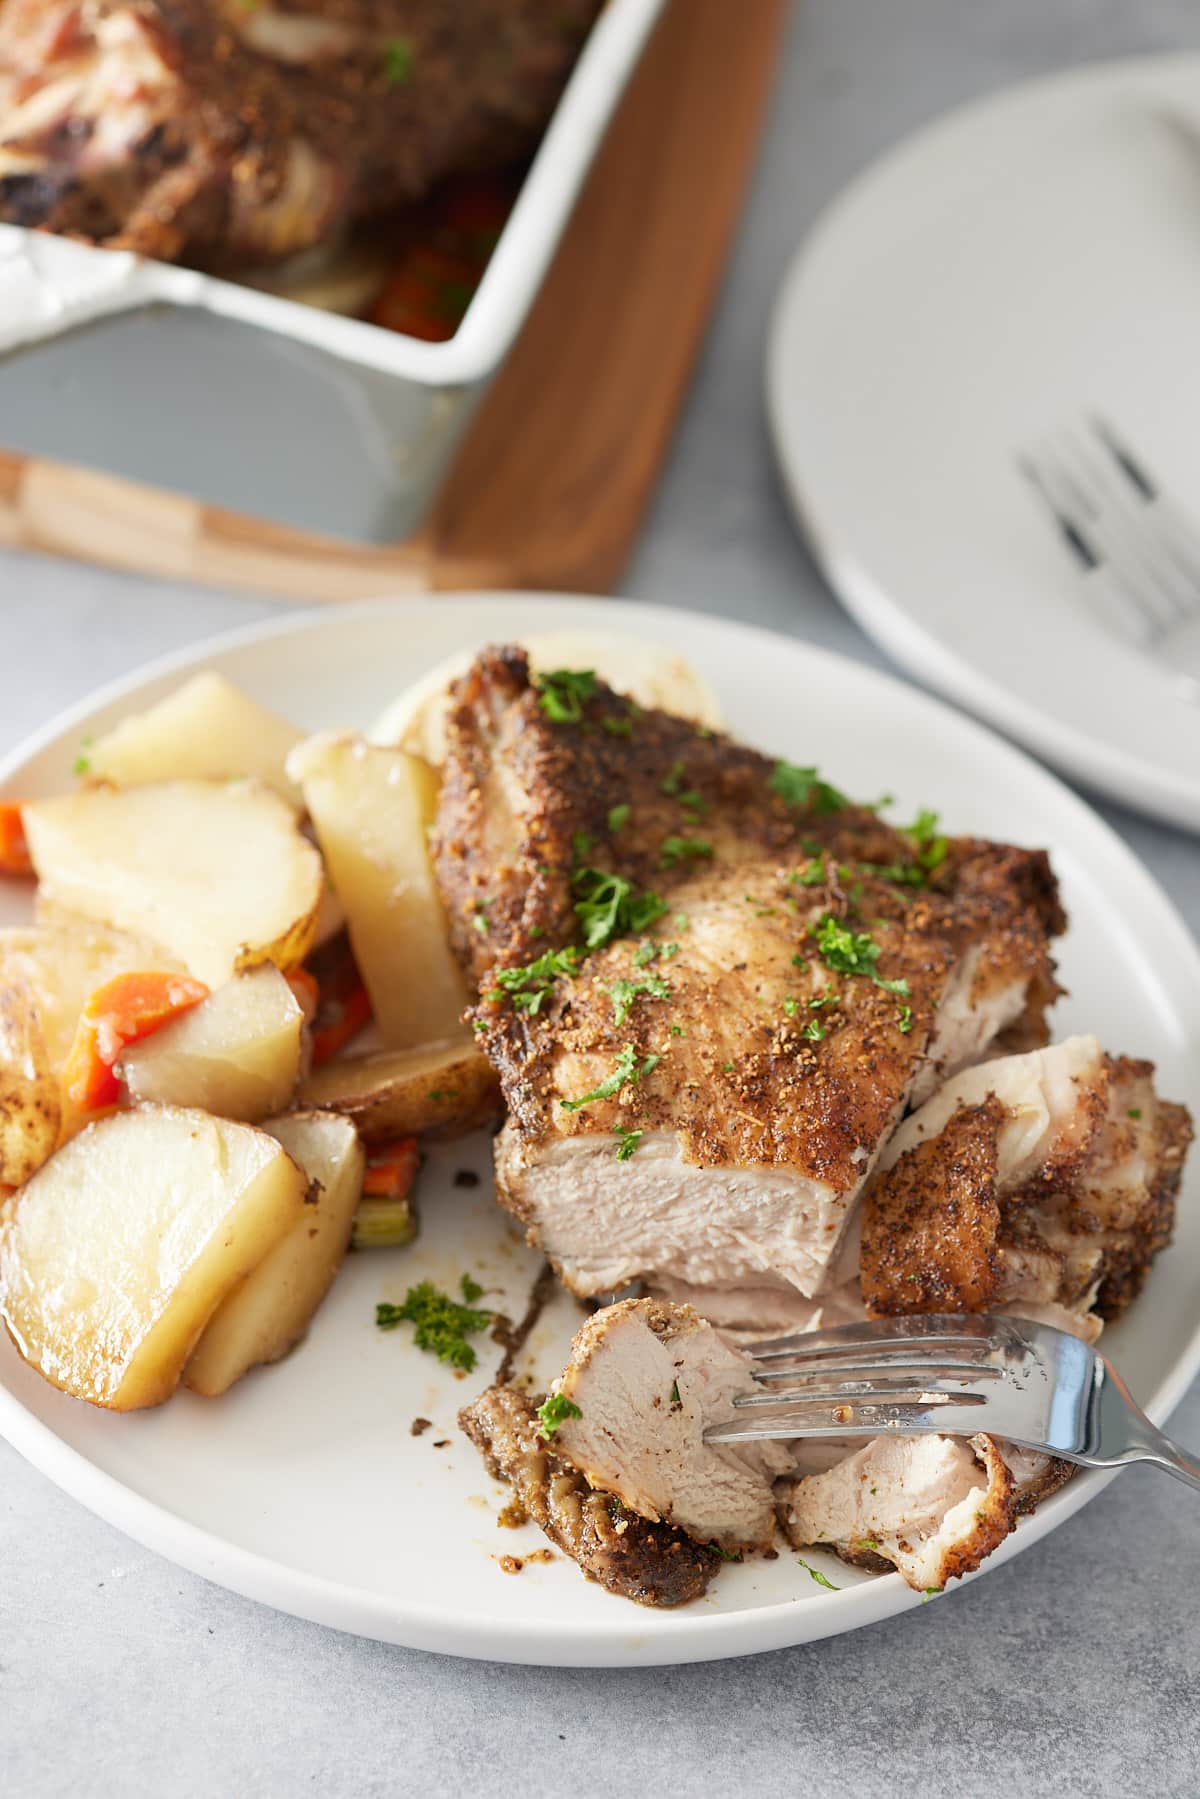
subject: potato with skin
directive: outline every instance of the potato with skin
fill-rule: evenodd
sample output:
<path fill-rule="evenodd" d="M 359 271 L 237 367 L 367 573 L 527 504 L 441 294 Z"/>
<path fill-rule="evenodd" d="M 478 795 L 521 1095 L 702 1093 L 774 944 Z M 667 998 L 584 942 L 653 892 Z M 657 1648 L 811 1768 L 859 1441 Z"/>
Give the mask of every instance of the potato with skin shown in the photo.
<path fill-rule="evenodd" d="M 56 1149 L 62 1125 L 62 1087 L 49 1059 L 31 985 L 10 975 L 0 982 L 0 1187 L 19 1187 L 31 1178 Z"/>
<path fill-rule="evenodd" d="M 274 966 L 269 964 L 235 977 L 189 1011 L 124 1051 L 116 1069 L 134 1101 L 197 1107 L 221 1117 L 254 1123 L 287 1106 L 300 1074 L 304 1013 L 286 980 Z"/>
<path fill-rule="evenodd" d="M 299 1103 L 334 1110 L 353 1119 L 366 1143 L 384 1142 L 396 1137 L 430 1132 L 451 1135 L 477 1129 L 495 1120 L 501 1107 L 496 1072 L 472 1041 L 461 1038 L 408 1051 L 384 1052 L 334 1061 L 314 1071 L 300 1087 Z"/>
<path fill-rule="evenodd" d="M 291 724 L 257 704 L 219 673 L 208 669 L 192 677 L 145 712 L 131 715 L 83 749 L 81 759 L 87 780 L 128 787 L 184 778 L 257 777 L 298 808 L 300 794 L 284 773 L 287 754 L 304 735 Z"/>
<path fill-rule="evenodd" d="M 120 930 L 144 936 L 182 964 L 185 971 L 215 989 L 239 971 L 271 960 L 286 972 L 303 961 L 312 944 L 324 882 L 320 855 L 300 832 L 296 812 L 259 781 L 180 780 L 126 789 L 96 788 L 24 806 L 25 833 L 38 877 L 52 902 Z"/>
<path fill-rule="evenodd" d="M 426 832 L 436 801 L 436 778 L 427 766 L 402 751 L 375 747 L 356 737 L 325 733 L 309 739 L 289 756 L 288 773 L 300 783 L 334 887 L 345 910 L 350 939 L 382 1039 L 389 1048 L 408 1049 L 458 1032 L 468 997 L 460 969 L 448 946 L 445 916 L 429 859 Z"/>
<path fill-rule="evenodd" d="M 184 1385 L 210 1398 L 223 1393 L 253 1366 L 281 1359 L 304 1335 L 312 1317 L 333 1282 L 348 1246 L 362 1187 L 365 1156 L 357 1134 L 349 1119 L 310 1111 L 276 1119 L 265 1126 L 308 1177 L 316 1194 L 315 1204 L 224 1301 L 209 1322 L 184 1371 Z"/>
<path fill-rule="evenodd" d="M 55 1387 L 96 1405 L 121 1411 L 157 1405 L 170 1396 L 204 1327 L 229 1294 L 306 1215 L 310 1181 L 274 1138 L 250 1127 L 184 1109 L 148 1107 L 113 1114 L 85 1128 L 58 1151 L 15 1196 L 0 1227 L 0 1314 L 22 1356 Z"/>

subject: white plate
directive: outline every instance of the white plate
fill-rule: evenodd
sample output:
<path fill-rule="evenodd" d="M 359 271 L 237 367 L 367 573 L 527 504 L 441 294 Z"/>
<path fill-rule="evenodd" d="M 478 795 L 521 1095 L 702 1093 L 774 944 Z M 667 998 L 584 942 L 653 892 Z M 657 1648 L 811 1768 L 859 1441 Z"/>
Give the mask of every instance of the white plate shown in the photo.
<path fill-rule="evenodd" d="M 740 1654 L 827 1636 L 918 1604 L 899 1576 L 871 1577 L 818 1557 L 841 1591 L 822 1591 L 790 1556 L 721 1570 L 708 1598 L 674 1614 L 639 1609 L 588 1584 L 564 1558 L 508 1577 L 496 1558 L 538 1546 L 538 1533 L 497 1529 L 498 1490 L 453 1424 L 456 1408 L 486 1383 L 498 1353 L 489 1347 L 475 1376 L 461 1382 L 411 1346 L 408 1330 L 378 1333 L 373 1308 L 425 1275 L 448 1287 L 467 1269 L 518 1308 L 537 1260 L 510 1236 L 488 1190 L 488 1141 L 437 1148 L 422 1176 L 423 1234 L 412 1250 L 352 1257 L 302 1348 L 280 1366 L 252 1374 L 221 1402 L 181 1394 L 160 1410 L 122 1417 L 93 1410 L 52 1390 L 0 1343 L 0 1431 L 66 1491 L 128 1533 L 197 1573 L 284 1610 L 381 1639 L 470 1656 L 569 1665 L 643 1665 Z M 265 704 L 312 728 L 371 721 L 397 690 L 456 649 L 562 625 L 627 630 L 680 647 L 715 685 L 735 731 L 765 749 L 820 763 L 853 793 L 896 792 L 902 814 L 936 801 L 952 827 L 1051 845 L 1075 925 L 1061 955 L 1066 986 L 1058 1029 L 1095 1029 L 1112 1047 L 1157 1059 L 1166 1093 L 1197 1096 L 1200 959 L 1168 901 L 1108 828 L 1053 778 L 971 721 L 893 680 L 815 649 L 730 622 L 648 607 L 512 595 L 366 604 L 259 625 L 133 677 L 56 722 L 0 767 L 4 797 L 39 795 L 66 786 L 80 737 L 163 695 L 192 667 L 215 666 Z M 1174 1248 L 1155 1267 L 1148 1295 L 1109 1340 L 1138 1394 L 1161 1420 L 1200 1366 L 1200 1222 L 1193 1185 Z M 1019 1528 L 990 1566 L 1043 1535 L 1099 1489 L 1092 1477 L 1076 1479 Z M 578 1315 L 561 1299 L 534 1337 L 540 1375 L 555 1370 Z M 12 882 L 0 894 L 0 923 L 23 916 Z M 485 1176 L 477 1190 L 455 1188 L 452 1174 L 469 1165 Z M 437 1427 L 415 1439 L 408 1426 L 419 1414 Z"/>
<path fill-rule="evenodd" d="M 858 179 L 821 220 L 787 276 L 775 314 L 767 364 L 768 402 L 785 479 L 829 581 L 858 620 L 902 665 L 1090 784 L 1178 824 L 1200 830 L 1200 707 L 1177 695 L 1167 672 L 1126 645 L 1099 620 L 1075 565 L 1016 469 L 1017 449 L 1094 411 L 1111 417 L 1194 519 L 1200 516 L 1200 151 L 1162 119 L 1169 108 L 1200 125 L 1200 58 L 1191 55 L 1103 64 L 1024 86 L 960 111 L 912 139 Z M 1192 668 L 1200 672 L 1200 622 L 1189 631 Z"/>

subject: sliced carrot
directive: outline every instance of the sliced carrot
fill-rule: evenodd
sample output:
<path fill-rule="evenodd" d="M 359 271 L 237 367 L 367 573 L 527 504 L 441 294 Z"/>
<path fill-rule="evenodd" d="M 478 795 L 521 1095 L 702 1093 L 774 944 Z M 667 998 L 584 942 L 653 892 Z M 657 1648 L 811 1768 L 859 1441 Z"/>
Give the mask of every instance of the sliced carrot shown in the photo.
<path fill-rule="evenodd" d="M 313 953 L 303 973 L 316 983 L 319 995 L 312 1023 L 312 1058 L 315 1067 L 331 1059 L 370 1022 L 372 1014 L 370 999 L 353 954 L 347 933 L 343 930 Z"/>
<path fill-rule="evenodd" d="M 5 802 L 0 804 L 0 874 L 11 876 L 26 876 L 34 871 L 25 836 L 20 805 Z"/>
<path fill-rule="evenodd" d="M 83 1010 L 64 1071 L 64 1082 L 69 1099 L 80 1110 L 93 1111 L 116 1104 L 122 1090 L 114 1069 L 124 1048 L 145 1038 L 207 997 L 210 989 L 203 983 L 182 975 L 159 970 L 118 975 L 93 992 Z"/>
<path fill-rule="evenodd" d="M 400 1200 L 407 1198 L 415 1184 L 420 1164 L 419 1142 L 416 1137 L 406 1136 L 378 1146 L 368 1154 L 362 1189 L 363 1197 L 376 1197 Z"/>

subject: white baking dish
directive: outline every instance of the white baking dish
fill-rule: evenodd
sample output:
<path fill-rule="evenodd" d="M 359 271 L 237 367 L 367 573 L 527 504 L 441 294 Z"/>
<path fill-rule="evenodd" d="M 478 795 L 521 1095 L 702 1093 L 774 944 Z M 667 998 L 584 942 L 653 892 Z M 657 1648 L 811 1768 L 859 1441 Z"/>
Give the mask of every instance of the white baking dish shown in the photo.
<path fill-rule="evenodd" d="M 0 224 L 0 447 L 94 468 L 310 531 L 373 543 L 397 542 L 417 525 L 487 383 L 503 360 L 532 305 L 603 133 L 665 0 L 608 0 L 581 52 L 476 293 L 453 339 L 426 342 L 190 270 Z"/>

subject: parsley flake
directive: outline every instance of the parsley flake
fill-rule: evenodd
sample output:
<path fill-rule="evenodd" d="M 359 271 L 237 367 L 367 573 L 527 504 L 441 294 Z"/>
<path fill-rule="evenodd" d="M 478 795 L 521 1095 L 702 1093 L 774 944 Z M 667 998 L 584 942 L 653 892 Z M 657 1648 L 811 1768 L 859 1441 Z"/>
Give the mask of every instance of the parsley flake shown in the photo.
<path fill-rule="evenodd" d="M 660 866 L 666 868 L 674 867 L 688 860 L 711 859 L 713 855 L 713 846 L 705 840 L 672 835 L 663 840 L 660 852 Z"/>
<path fill-rule="evenodd" d="M 614 1132 L 620 1139 L 615 1152 L 615 1159 L 620 1162 L 630 1159 L 635 1152 L 644 1134 L 641 1129 L 635 1129 L 627 1130 L 620 1126 L 613 1126 Z"/>
<path fill-rule="evenodd" d="M 910 1034 L 912 1027 L 912 1007 L 904 1003 L 899 1010 L 899 1029 L 902 1034 Z"/>
<path fill-rule="evenodd" d="M 821 779 L 816 767 L 801 767 L 780 759 L 776 764 L 768 784 L 771 790 L 784 800 L 789 807 L 804 808 L 819 816 L 828 815 L 845 809 L 853 804 L 840 790 Z"/>
<path fill-rule="evenodd" d="M 587 949 L 602 948 L 618 934 L 643 931 L 668 910 L 665 902 L 653 892 L 638 893 L 631 882 L 619 875 L 588 867 L 576 869 L 573 879 L 574 891 L 579 895 L 574 908 L 582 926 Z"/>
<path fill-rule="evenodd" d="M 612 714 L 605 714 L 601 721 L 603 727 L 610 735 L 627 738 L 632 736 L 633 726 L 631 717 Z"/>
<path fill-rule="evenodd" d="M 1138 1107 L 1129 1107 L 1127 1113 L 1128 1117 L 1134 1120 L 1140 1120 L 1142 1116 L 1142 1110 Z"/>
<path fill-rule="evenodd" d="M 686 778 L 685 764 L 677 759 L 672 765 L 668 773 L 660 783 L 660 791 L 671 797 L 677 797 L 683 790 L 683 784 Z"/>
<path fill-rule="evenodd" d="M 682 1402 L 677 1378 L 673 1383 L 671 1391 L 671 1405 L 673 1409 L 682 1409 Z"/>
<path fill-rule="evenodd" d="M 783 1004 L 783 1009 L 788 1017 L 794 1016 L 799 1003 L 795 998 L 789 997 L 784 999 Z"/>
<path fill-rule="evenodd" d="M 641 996 L 664 1000 L 671 997 L 671 989 L 665 980 L 658 976 L 649 976 L 638 980 L 620 979 L 610 984 L 608 991 L 613 1001 L 614 1025 L 619 1027 L 624 1024 L 634 1002 Z"/>
<path fill-rule="evenodd" d="M 576 949 L 569 946 L 561 950 L 551 950 L 525 966 L 499 971 L 496 976 L 497 986 L 492 992 L 498 997 L 507 993 L 516 1009 L 536 1016 L 543 1002 L 559 978 L 572 978 L 578 971 L 579 957 Z"/>
<path fill-rule="evenodd" d="M 87 753 L 95 741 L 93 736 L 88 735 L 81 738 L 80 749 L 72 765 L 72 773 L 77 776 L 83 776 L 91 771 L 91 758 Z"/>
<path fill-rule="evenodd" d="M 578 1405 L 560 1393 L 550 1394 L 536 1410 L 536 1415 L 539 1420 L 539 1436 L 548 1441 L 567 1419 L 583 1417 L 582 1411 Z"/>
<path fill-rule="evenodd" d="M 539 675 L 536 682 L 541 710 L 551 722 L 563 724 L 580 722 L 583 716 L 583 706 L 597 691 L 597 680 L 594 671 L 561 669 Z"/>
<path fill-rule="evenodd" d="M 827 1577 L 824 1573 L 810 1565 L 803 1557 L 796 1556 L 800 1566 L 805 1569 L 816 1584 L 831 1591 L 837 1591 L 842 1590 Z"/>
<path fill-rule="evenodd" d="M 413 61 L 412 50 L 408 40 L 402 37 L 397 37 L 387 41 L 384 46 L 382 69 L 384 80 L 388 88 L 405 84 L 411 78 Z"/>
<path fill-rule="evenodd" d="M 571 1100 L 559 1100 L 561 1109 L 575 1111 L 594 1101 L 615 1097 L 626 1083 L 635 1085 L 656 1066 L 661 1059 L 658 1055 L 648 1056 L 638 1067 L 636 1050 L 628 1043 L 622 1049 L 614 1065 L 613 1072 L 590 1093 Z"/>
<path fill-rule="evenodd" d="M 476 1350 L 465 1339 L 487 1328 L 492 1322 L 493 1314 L 455 1301 L 426 1280 L 410 1287 L 401 1306 L 381 1301 L 376 1308 L 376 1325 L 383 1330 L 393 1329 L 405 1321 L 415 1325 L 414 1341 L 417 1347 L 436 1355 L 438 1359 L 470 1373 L 476 1365 Z M 477 1299 L 483 1291 L 469 1276 L 464 1276 L 460 1285 L 464 1298 Z"/>
<path fill-rule="evenodd" d="M 629 803 L 622 803 L 610 808 L 607 817 L 607 824 L 609 833 L 615 835 L 624 827 L 630 817 L 631 807 Z"/>
<path fill-rule="evenodd" d="M 825 914 L 811 930 L 826 965 L 835 972 L 867 978 L 877 986 L 902 998 L 907 998 L 911 991 L 905 979 L 887 980 L 879 975 L 877 965 L 881 951 L 868 932 L 855 932 L 831 914 Z"/>

